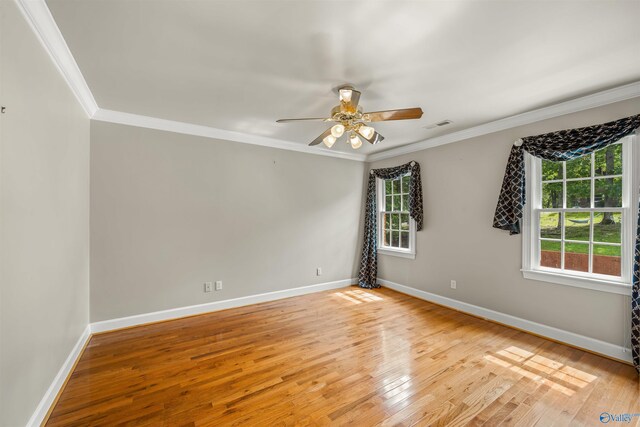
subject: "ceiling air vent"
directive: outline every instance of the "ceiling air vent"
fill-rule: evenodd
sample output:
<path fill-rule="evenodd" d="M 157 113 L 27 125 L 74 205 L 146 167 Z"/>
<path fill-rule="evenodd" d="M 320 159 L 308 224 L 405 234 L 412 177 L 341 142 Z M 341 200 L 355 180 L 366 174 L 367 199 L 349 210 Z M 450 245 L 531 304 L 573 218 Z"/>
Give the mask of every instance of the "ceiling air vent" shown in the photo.
<path fill-rule="evenodd" d="M 449 125 L 453 123 L 452 121 L 447 119 L 448 120 L 444 120 L 437 123 L 426 126 L 425 125 L 425 129 L 433 129 L 437 127 L 440 127 Z"/>

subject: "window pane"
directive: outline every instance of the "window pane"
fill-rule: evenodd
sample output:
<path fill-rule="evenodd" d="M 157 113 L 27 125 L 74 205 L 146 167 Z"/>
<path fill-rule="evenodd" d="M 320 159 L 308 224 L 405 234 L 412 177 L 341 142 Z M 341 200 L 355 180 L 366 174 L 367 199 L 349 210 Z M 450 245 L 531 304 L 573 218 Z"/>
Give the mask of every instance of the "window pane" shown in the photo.
<path fill-rule="evenodd" d="M 540 243 L 540 265 L 544 267 L 557 268 L 561 268 L 561 242 L 549 241 L 542 240 Z"/>
<path fill-rule="evenodd" d="M 403 177 L 402 178 L 402 193 L 409 193 L 409 186 L 410 176 L 408 175 Z"/>
<path fill-rule="evenodd" d="M 402 197 L 402 211 L 405 212 L 409 212 L 409 199 L 408 194 L 403 194 Z"/>
<path fill-rule="evenodd" d="M 400 189 L 401 182 L 400 184 L 400 179 L 396 179 L 394 180 L 393 181 L 393 193 L 396 194 L 400 194 L 401 192 L 401 187 Z"/>
<path fill-rule="evenodd" d="M 541 212 L 540 215 L 540 237 L 544 238 L 548 238 L 561 239 L 561 230 L 560 213 L 554 212 Z"/>
<path fill-rule="evenodd" d="M 401 230 L 409 230 L 409 215 L 407 214 L 402 214 L 401 217 L 401 221 L 400 226 Z"/>
<path fill-rule="evenodd" d="M 546 160 L 542 160 L 542 180 L 545 181 L 551 180 L 562 179 L 562 175 L 563 171 L 562 166 L 562 162 L 554 162 Z"/>
<path fill-rule="evenodd" d="M 390 245 L 391 237 L 391 233 L 389 230 L 385 230 L 384 237 L 384 241 L 383 245 L 385 246 L 389 246 Z"/>
<path fill-rule="evenodd" d="M 391 211 L 393 210 L 392 203 L 392 196 L 386 196 L 385 210 L 387 211 Z"/>
<path fill-rule="evenodd" d="M 594 214 L 594 242 L 621 243 L 621 212 L 598 212 Z"/>
<path fill-rule="evenodd" d="M 579 181 L 568 181 L 566 184 L 567 197 L 566 206 L 568 208 L 590 208 L 591 184 L 591 180 L 581 180 Z"/>
<path fill-rule="evenodd" d="M 401 200 L 402 196 L 400 194 L 396 195 L 394 193 L 393 198 L 393 209 L 394 211 L 398 211 L 402 210 L 402 205 Z"/>
<path fill-rule="evenodd" d="M 580 213 L 567 212 L 565 215 L 565 239 L 571 240 L 590 241 L 590 212 Z"/>
<path fill-rule="evenodd" d="M 566 161 L 566 178 L 587 178 L 591 176 L 591 155 L 587 155 L 572 160 Z"/>
<path fill-rule="evenodd" d="M 391 194 L 392 192 L 392 181 L 390 180 L 385 180 L 385 193 L 387 194 Z"/>
<path fill-rule="evenodd" d="M 558 182 L 559 183 L 543 183 L 542 188 L 542 204 L 543 208 L 562 208 L 562 183 Z"/>
<path fill-rule="evenodd" d="M 597 245 L 593 245 L 593 265 L 592 269 L 593 273 L 615 276 L 621 276 L 621 246 Z"/>
<path fill-rule="evenodd" d="M 616 144 L 595 152 L 595 176 L 614 175 L 618 175 L 622 174 L 622 144 Z"/>
<path fill-rule="evenodd" d="M 622 177 L 612 178 L 596 179 L 594 185 L 595 194 L 594 199 L 595 207 L 622 207 Z"/>
<path fill-rule="evenodd" d="M 391 227 L 391 220 L 390 218 L 391 214 L 384 214 L 384 229 L 390 229 Z"/>
<path fill-rule="evenodd" d="M 397 230 L 399 229 L 399 220 L 400 214 L 391 214 L 392 220 L 392 229 Z"/>
<path fill-rule="evenodd" d="M 565 253 L 564 266 L 565 270 L 588 272 L 588 261 L 589 245 L 581 243 L 565 243 Z"/>
<path fill-rule="evenodd" d="M 401 238 L 400 247 L 407 249 L 409 248 L 409 232 L 401 232 Z"/>
<path fill-rule="evenodd" d="M 389 246 L 398 247 L 399 247 L 399 231 L 391 231 L 391 245 Z"/>

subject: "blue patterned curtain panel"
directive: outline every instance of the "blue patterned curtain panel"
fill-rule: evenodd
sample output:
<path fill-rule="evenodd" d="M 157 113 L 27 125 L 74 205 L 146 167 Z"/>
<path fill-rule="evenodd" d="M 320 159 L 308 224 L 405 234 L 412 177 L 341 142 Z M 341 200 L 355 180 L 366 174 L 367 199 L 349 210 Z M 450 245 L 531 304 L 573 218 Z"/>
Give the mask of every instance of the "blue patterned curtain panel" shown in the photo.
<path fill-rule="evenodd" d="M 632 307 L 631 320 L 631 341 L 633 361 L 635 367 L 640 375 L 640 206 L 639 204 L 638 222 L 635 249 L 634 264 L 633 281 L 631 303 Z"/>
<path fill-rule="evenodd" d="M 523 210 L 525 202 L 525 176 L 524 155 L 525 151 L 536 157 L 553 161 L 565 161 L 586 155 L 610 145 L 635 132 L 640 126 L 640 115 L 635 115 L 618 120 L 598 125 L 574 129 L 565 130 L 522 138 L 521 143 L 514 144 L 509 157 L 494 217 L 493 227 L 509 231 L 511 235 L 520 233 Z M 632 310 L 631 341 L 634 365 L 640 374 L 640 220 L 639 220 L 636 239 L 632 293 Z"/>
<path fill-rule="evenodd" d="M 377 211 L 376 178 L 387 179 L 395 179 L 410 172 L 409 193 L 409 214 L 416 222 L 417 230 L 421 230 L 423 226 L 423 207 L 420 168 L 418 162 L 412 162 L 396 167 L 371 170 L 369 175 L 365 208 L 364 237 L 359 278 L 359 286 L 370 289 L 379 287 L 376 281 L 377 273 Z"/>
<path fill-rule="evenodd" d="M 525 200 L 524 152 L 546 160 L 557 161 L 565 161 L 586 155 L 610 145 L 631 134 L 640 126 L 640 114 L 615 121 L 593 126 L 559 131 L 523 138 L 521 144 L 514 144 L 509 157 L 494 217 L 493 227 L 509 231 L 511 235 L 519 234 Z"/>

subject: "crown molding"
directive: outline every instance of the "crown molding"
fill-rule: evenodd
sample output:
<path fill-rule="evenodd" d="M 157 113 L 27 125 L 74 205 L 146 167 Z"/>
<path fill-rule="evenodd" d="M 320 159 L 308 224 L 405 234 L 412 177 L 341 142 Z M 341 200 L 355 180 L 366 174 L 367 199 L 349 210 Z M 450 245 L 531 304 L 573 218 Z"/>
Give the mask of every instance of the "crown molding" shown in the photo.
<path fill-rule="evenodd" d="M 311 147 L 299 143 L 272 138 L 181 122 L 103 109 L 99 108 L 68 46 L 47 5 L 45 0 L 15 0 L 15 2 L 46 51 L 76 97 L 89 118 L 102 121 L 185 134 L 263 146 L 364 162 L 367 154 L 341 152 L 336 150 L 329 150 L 322 147 Z"/>
<path fill-rule="evenodd" d="M 309 146 L 294 142 L 205 126 L 104 109 L 98 109 L 92 118 L 95 120 L 198 136 L 264 146 L 345 159 L 370 162 L 391 158 L 423 150 L 537 122 L 580 111 L 622 101 L 640 96 L 640 81 L 556 104 L 483 124 L 473 127 L 376 153 L 367 154 L 349 153 Z"/>
<path fill-rule="evenodd" d="M 83 108 L 90 119 L 99 108 L 78 66 L 65 41 L 49 9 L 44 0 L 14 0 L 26 20 L 38 38 Z"/>
<path fill-rule="evenodd" d="M 99 109 L 92 118 L 93 120 L 152 129 L 176 133 L 256 145 L 293 151 L 364 162 L 366 158 L 365 154 L 342 152 L 321 147 L 314 147 L 294 142 L 222 129 L 200 125 L 128 113 L 103 109 Z"/>
<path fill-rule="evenodd" d="M 46 0 L 14 0 L 32 29 L 89 117 L 97 120 L 166 131 L 264 146 L 345 159 L 371 162 L 390 158 L 426 149 L 520 126 L 640 96 L 640 81 L 557 104 L 490 122 L 466 129 L 379 152 L 369 154 L 349 153 L 317 147 L 313 148 L 299 143 L 187 123 L 103 109 L 99 108 L 45 1 Z"/>
<path fill-rule="evenodd" d="M 632 83 L 542 108 L 486 123 L 466 129 L 383 151 L 367 155 L 367 162 L 377 161 L 415 152 L 430 148 L 492 133 L 525 125 L 552 118 L 633 98 L 640 97 L 640 81 Z"/>

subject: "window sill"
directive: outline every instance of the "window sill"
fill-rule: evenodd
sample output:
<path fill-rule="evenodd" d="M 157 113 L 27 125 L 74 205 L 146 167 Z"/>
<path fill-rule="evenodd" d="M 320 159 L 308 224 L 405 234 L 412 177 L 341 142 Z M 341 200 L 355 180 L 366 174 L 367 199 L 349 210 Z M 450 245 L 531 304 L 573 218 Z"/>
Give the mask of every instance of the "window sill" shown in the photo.
<path fill-rule="evenodd" d="M 564 285 L 610 293 L 625 295 L 631 295 L 631 285 L 627 283 L 597 278 L 593 278 L 561 274 L 540 270 L 524 270 L 523 268 L 522 272 L 525 279 L 537 280 L 557 284 Z"/>
<path fill-rule="evenodd" d="M 387 255 L 411 259 L 415 259 L 415 253 L 404 251 L 397 250 L 386 248 L 378 248 L 377 251 L 378 254 Z"/>

